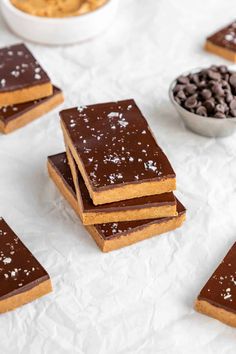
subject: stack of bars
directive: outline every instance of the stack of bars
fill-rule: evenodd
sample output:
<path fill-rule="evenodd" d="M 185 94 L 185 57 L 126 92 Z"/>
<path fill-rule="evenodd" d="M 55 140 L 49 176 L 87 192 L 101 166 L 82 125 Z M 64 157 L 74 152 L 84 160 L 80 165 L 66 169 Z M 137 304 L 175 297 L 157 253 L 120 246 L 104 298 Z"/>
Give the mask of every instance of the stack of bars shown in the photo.
<path fill-rule="evenodd" d="M 133 100 L 120 101 L 73 108 L 61 111 L 60 115 L 65 144 L 66 152 L 48 157 L 48 166 L 49 174 L 61 193 L 68 201 L 76 212 L 92 237 L 103 252 L 111 251 L 177 228 L 181 226 L 185 219 L 186 209 L 175 197 L 173 191 L 176 187 L 176 176 L 166 156 L 158 145 L 145 118 Z"/>
<path fill-rule="evenodd" d="M 54 107 L 63 102 L 63 95 L 60 89 L 52 85 L 51 81 L 47 74 L 40 65 L 29 50 L 24 44 L 18 44 L 0 49 L 0 132 L 7 134 L 25 125 L 53 109 Z"/>

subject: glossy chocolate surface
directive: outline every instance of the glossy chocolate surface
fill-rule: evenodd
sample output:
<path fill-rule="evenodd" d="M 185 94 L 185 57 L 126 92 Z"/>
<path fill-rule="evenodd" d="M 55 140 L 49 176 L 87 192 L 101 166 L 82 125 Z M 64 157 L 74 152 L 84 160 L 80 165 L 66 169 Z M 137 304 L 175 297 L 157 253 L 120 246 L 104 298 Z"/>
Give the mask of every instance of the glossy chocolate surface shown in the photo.
<path fill-rule="evenodd" d="M 25 45 L 26 44 L 17 44 L 0 49 L 0 92 L 9 92 L 17 90 L 26 88 L 32 86 L 44 84 L 51 82 L 47 74 L 40 65 Z"/>
<path fill-rule="evenodd" d="M 207 282 L 199 294 L 198 299 L 206 301 L 214 306 L 219 307 L 231 312 L 236 313 L 236 242 L 234 244 L 218 267 Z"/>
<path fill-rule="evenodd" d="M 229 49 L 233 51 L 236 51 L 236 21 L 234 22 L 222 29 L 218 31 L 212 35 L 207 38 L 208 41 L 216 45 L 224 48 Z"/>
<path fill-rule="evenodd" d="M 48 274 L 32 254 L 24 245 L 21 241 L 2 218 L 0 218 L 0 301 L 17 294 L 22 293 L 36 286 L 49 278 Z"/>
<path fill-rule="evenodd" d="M 54 96 L 62 92 L 60 89 L 55 86 L 53 86 L 53 94 L 50 96 L 40 99 L 29 102 L 0 107 L 0 120 L 4 122 L 4 123 L 8 123 L 8 122 L 18 118 L 22 115 L 30 111 L 36 107 L 47 102 L 48 101 Z"/>
<path fill-rule="evenodd" d="M 91 185 L 94 190 L 100 190 L 121 187 L 125 184 L 136 183 L 140 183 L 146 181 L 160 180 L 168 178 L 174 178 L 175 174 L 166 156 L 156 142 L 144 117 L 134 101 L 133 99 L 121 101 L 99 104 L 68 109 L 60 112 L 61 119 L 83 164 Z"/>
<path fill-rule="evenodd" d="M 147 207 L 152 207 L 166 205 L 175 205 L 176 201 L 173 193 L 168 193 L 138 198 L 106 204 L 95 206 L 92 201 L 89 195 L 88 191 L 81 175 L 77 168 L 77 174 L 79 189 L 80 189 L 81 199 L 83 206 L 83 210 L 86 212 L 100 212 L 102 211 L 107 212 L 124 210 L 137 209 L 141 209 Z M 63 176 L 70 188 L 75 194 L 75 189 L 72 177 L 70 168 L 68 164 L 66 153 L 61 153 L 48 157 L 49 161 L 57 172 Z"/>

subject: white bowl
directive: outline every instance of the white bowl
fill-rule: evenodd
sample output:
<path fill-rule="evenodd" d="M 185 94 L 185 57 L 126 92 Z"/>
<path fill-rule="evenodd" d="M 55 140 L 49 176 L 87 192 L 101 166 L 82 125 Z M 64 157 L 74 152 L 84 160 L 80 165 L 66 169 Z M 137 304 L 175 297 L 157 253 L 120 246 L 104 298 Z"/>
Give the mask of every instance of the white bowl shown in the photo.
<path fill-rule="evenodd" d="M 19 10 L 8 0 L 0 0 L 0 3 L 3 15 L 8 25 L 13 32 L 27 40 L 43 44 L 55 45 L 72 44 L 90 39 L 102 32 L 110 25 L 116 13 L 118 0 L 110 0 L 99 8 L 88 13 L 77 16 L 61 18 L 49 18 L 36 16 L 25 13 Z"/>
<path fill-rule="evenodd" d="M 174 100 L 173 90 L 177 82 L 176 78 L 171 84 L 169 90 L 169 96 L 172 103 L 182 119 L 186 127 L 193 132 L 203 136 L 210 137 L 224 137 L 232 135 L 236 132 L 236 118 L 225 118 L 221 119 L 213 117 L 205 117 L 191 112 L 184 108 Z M 191 73 L 196 73 L 200 71 L 205 68 L 197 68 L 182 74 L 184 77 Z M 228 70 L 235 71 L 231 70 L 230 66 L 228 66 Z"/>

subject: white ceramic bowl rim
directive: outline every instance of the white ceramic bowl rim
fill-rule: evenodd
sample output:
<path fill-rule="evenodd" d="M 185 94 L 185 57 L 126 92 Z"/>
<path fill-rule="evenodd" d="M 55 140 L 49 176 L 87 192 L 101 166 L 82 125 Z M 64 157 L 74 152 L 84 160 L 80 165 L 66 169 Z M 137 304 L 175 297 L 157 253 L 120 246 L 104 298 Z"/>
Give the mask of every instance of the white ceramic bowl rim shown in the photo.
<path fill-rule="evenodd" d="M 177 78 L 175 78 L 171 83 L 169 89 L 169 95 L 172 102 L 175 105 L 181 110 L 185 113 L 188 112 L 188 114 L 195 118 L 207 120 L 216 122 L 220 122 L 218 123 L 221 124 L 227 120 L 228 121 L 236 123 L 236 117 L 226 118 L 221 118 L 221 119 L 214 117 L 207 116 L 207 117 L 196 114 L 191 112 L 184 108 L 174 99 L 173 90 L 177 82 Z M 178 77 L 181 76 L 186 76 L 192 73 L 196 73 L 202 70 L 206 69 L 207 68 L 199 67 L 185 72 L 179 75 Z M 235 72 L 235 68 L 234 66 L 234 70 L 230 68 L 232 67 L 231 66 L 227 66 L 227 67 L 230 71 Z"/>
<path fill-rule="evenodd" d="M 32 20 L 37 21 L 41 22 L 44 21 L 48 23 L 58 23 L 62 21 L 64 22 L 64 23 L 78 20 L 78 18 L 90 16 L 94 14 L 96 12 L 98 12 L 104 9 L 104 7 L 108 6 L 109 4 L 112 0 L 108 0 L 101 6 L 91 11 L 90 12 L 75 16 L 61 17 L 52 18 L 48 17 L 43 17 L 29 14 L 20 10 L 12 4 L 10 0 L 1 0 L 4 1 L 9 10 L 15 12 L 15 14 L 23 18 L 34 19 Z"/>

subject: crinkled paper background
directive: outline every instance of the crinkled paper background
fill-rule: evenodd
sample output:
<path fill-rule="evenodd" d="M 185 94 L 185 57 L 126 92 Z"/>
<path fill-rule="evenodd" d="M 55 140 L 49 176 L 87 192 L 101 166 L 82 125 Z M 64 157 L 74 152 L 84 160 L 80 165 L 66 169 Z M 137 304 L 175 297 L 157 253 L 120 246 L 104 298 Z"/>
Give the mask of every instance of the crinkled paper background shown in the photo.
<path fill-rule="evenodd" d="M 206 36 L 235 17 L 235 0 L 121 0 L 116 21 L 103 36 L 87 43 L 64 47 L 50 47 L 28 44 L 50 74 L 54 82 L 64 89 L 66 100 L 63 107 L 134 97 L 142 108 L 161 145 L 167 153 L 177 173 L 178 195 L 188 209 L 188 221 L 181 229 L 109 254 L 102 254 L 81 225 L 77 217 L 48 178 L 46 168 L 46 156 L 64 150 L 57 110 L 9 136 L 0 136 L 0 213 L 10 224 L 50 273 L 54 287 L 54 293 L 17 310 L 0 316 L 0 354 L 31 354 L 75 354 L 235 354 L 236 340 L 236 331 L 216 321 L 195 313 L 193 309 L 193 302 L 202 286 L 236 238 L 236 136 L 219 140 L 204 138 L 187 131 L 168 100 L 168 85 L 175 76 L 191 68 L 224 62 L 224 60 L 204 52 L 202 46 Z M 21 40 L 10 32 L 0 18 L 0 37 L 1 47 Z"/>

